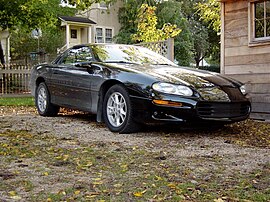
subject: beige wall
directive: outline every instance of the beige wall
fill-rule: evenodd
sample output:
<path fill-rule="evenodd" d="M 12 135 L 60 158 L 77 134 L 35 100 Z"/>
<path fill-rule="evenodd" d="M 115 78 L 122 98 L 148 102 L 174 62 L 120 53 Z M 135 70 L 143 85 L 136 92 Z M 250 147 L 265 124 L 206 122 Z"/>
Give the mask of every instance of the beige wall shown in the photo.
<path fill-rule="evenodd" d="M 222 60 L 221 65 L 222 73 L 226 75 L 237 79 L 247 84 L 253 105 L 253 112 L 266 112 L 270 113 L 270 44 L 253 44 L 249 42 L 250 37 L 249 20 L 249 4 L 247 0 L 245 1 L 231 1 L 226 3 L 222 3 L 222 16 L 221 55 Z"/>
<path fill-rule="evenodd" d="M 92 42 L 94 42 L 95 36 L 95 29 L 96 27 L 111 28 L 113 29 L 113 36 L 117 34 L 118 34 L 119 30 L 121 26 L 118 20 L 118 14 L 119 8 L 123 6 L 123 2 L 121 1 L 117 1 L 117 2 L 109 6 L 108 10 L 100 8 L 99 9 L 99 4 L 94 4 L 88 12 L 82 13 L 85 16 L 97 23 L 97 24 L 92 26 Z"/>

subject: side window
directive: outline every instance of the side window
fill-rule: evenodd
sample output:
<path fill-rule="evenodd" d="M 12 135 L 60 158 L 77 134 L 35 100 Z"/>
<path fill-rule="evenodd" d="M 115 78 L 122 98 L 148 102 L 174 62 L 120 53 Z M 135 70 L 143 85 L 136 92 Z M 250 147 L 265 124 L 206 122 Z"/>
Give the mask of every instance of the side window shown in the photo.
<path fill-rule="evenodd" d="M 268 0 L 260 0 L 256 1 L 253 1 L 249 2 L 249 42 L 255 44 L 270 42 L 270 1 Z"/>
<path fill-rule="evenodd" d="M 74 48 L 69 50 L 69 51 L 63 58 L 61 64 L 72 64 L 77 63 L 88 62 L 93 60 L 91 49 L 88 47 L 81 47 L 77 48 Z"/>

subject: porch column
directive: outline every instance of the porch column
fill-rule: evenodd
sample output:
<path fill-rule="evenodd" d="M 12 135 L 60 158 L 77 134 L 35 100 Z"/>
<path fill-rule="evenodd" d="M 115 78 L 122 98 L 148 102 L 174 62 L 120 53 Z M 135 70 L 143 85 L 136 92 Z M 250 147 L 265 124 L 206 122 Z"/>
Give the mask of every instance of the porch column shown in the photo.
<path fill-rule="evenodd" d="M 220 55 L 221 53 L 220 58 L 221 56 L 220 63 L 220 72 L 221 74 L 225 74 L 225 3 L 223 2 L 221 2 L 221 46 Z"/>
<path fill-rule="evenodd" d="M 10 34 L 9 34 L 6 40 L 6 59 L 5 57 L 6 63 L 8 63 L 10 62 Z"/>
<path fill-rule="evenodd" d="M 89 26 L 88 29 L 88 38 L 87 42 L 90 43 L 92 43 L 92 33 L 91 26 Z"/>
<path fill-rule="evenodd" d="M 66 27 L 66 44 L 68 50 L 70 43 L 70 26 L 67 22 Z"/>

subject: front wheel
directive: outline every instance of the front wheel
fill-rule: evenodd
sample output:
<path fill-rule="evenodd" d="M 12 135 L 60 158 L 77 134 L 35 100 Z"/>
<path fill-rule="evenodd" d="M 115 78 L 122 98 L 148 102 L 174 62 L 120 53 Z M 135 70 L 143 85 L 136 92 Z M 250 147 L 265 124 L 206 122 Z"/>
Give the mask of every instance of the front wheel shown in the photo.
<path fill-rule="evenodd" d="M 131 133 L 136 131 L 139 130 L 139 125 L 133 119 L 133 111 L 131 102 L 127 90 L 121 85 L 117 84 L 117 85 L 112 86 L 107 92 L 104 99 L 103 110 L 103 114 L 105 122 L 105 123 L 109 129 L 113 132 L 126 133 Z"/>
<path fill-rule="evenodd" d="M 43 82 L 39 84 L 36 90 L 35 97 L 35 102 L 38 112 L 41 116 L 55 116 L 57 115 L 59 111 L 59 107 L 54 105 L 50 102 L 50 95 L 47 87 L 45 83 Z"/>

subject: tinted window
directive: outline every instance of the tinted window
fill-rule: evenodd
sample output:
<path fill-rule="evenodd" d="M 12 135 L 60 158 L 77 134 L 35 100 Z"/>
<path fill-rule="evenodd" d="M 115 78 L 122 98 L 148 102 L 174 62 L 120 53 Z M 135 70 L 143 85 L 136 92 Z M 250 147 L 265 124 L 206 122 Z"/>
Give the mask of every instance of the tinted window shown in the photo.
<path fill-rule="evenodd" d="M 74 48 L 69 50 L 65 56 L 63 58 L 61 63 L 64 64 L 71 64 L 76 63 L 87 62 L 93 60 L 92 54 L 90 48 L 88 47 L 77 47 L 79 48 Z"/>
<path fill-rule="evenodd" d="M 144 63 L 151 64 L 166 64 L 175 65 L 171 61 L 164 57 L 146 48 L 136 46 L 118 45 L 106 45 L 102 46 L 102 45 L 97 46 L 93 45 L 92 49 L 97 58 L 101 61 L 110 63 L 111 62 L 125 62 L 129 63 L 146 64 Z"/>

